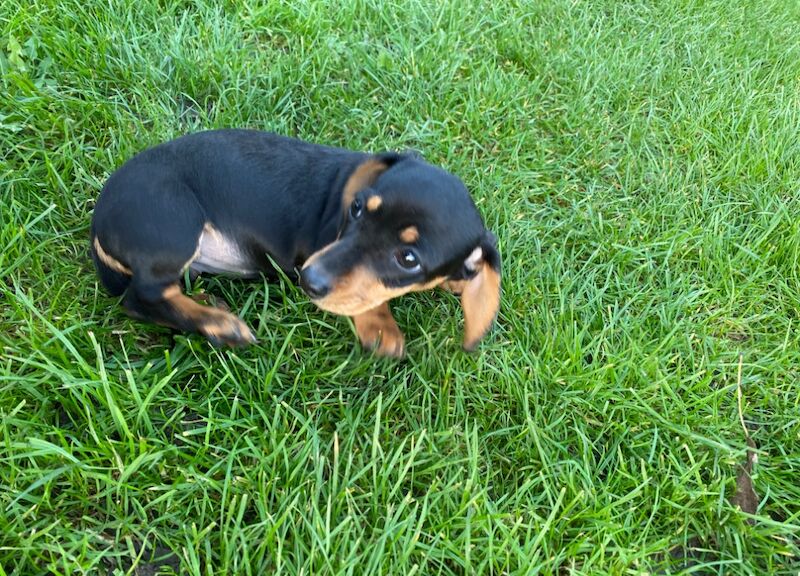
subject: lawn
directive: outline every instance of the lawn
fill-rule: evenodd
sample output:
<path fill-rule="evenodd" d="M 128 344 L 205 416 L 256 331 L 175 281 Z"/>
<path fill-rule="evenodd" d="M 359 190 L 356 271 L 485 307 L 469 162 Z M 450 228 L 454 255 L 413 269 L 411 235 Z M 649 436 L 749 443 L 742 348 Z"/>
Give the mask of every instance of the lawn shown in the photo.
<path fill-rule="evenodd" d="M 3 0 L 0 17 L 0 574 L 306 574 L 795 574 L 800 568 L 800 4 L 791 0 L 674 0 L 342 1 L 82 0 Z M 376 360 L 358 349 L 351 321 L 318 311 L 289 280 L 272 284 L 205 277 L 191 287 L 224 298 L 257 332 L 260 343 L 246 350 L 219 350 L 200 338 L 133 321 L 99 286 L 88 257 L 88 230 L 93 203 L 109 173 L 142 148 L 184 133 L 214 127 L 257 127 L 322 143 L 369 150 L 414 149 L 463 178 L 499 244 L 503 259 L 503 299 L 497 326 L 474 355 L 460 350 L 462 319 L 458 299 L 442 291 L 406 296 L 392 306 L 408 341 L 405 361 Z M 732 503 L 751 493 L 742 466 L 750 460 L 756 501 L 742 509 Z"/>

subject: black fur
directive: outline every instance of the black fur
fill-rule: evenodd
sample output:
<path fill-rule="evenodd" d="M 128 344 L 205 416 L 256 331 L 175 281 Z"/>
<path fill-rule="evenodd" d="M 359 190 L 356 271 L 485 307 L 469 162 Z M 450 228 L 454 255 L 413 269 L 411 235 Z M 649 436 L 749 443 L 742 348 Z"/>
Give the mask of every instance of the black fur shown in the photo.
<path fill-rule="evenodd" d="M 96 204 L 92 222 L 92 257 L 104 287 L 115 297 L 125 293 L 124 305 L 132 315 L 189 331 L 203 331 L 202 326 L 165 300 L 164 291 L 179 281 L 187 264 L 195 271 L 227 272 L 244 276 L 272 273 L 269 257 L 290 276 L 312 255 L 334 242 L 331 248 L 315 260 L 313 272 L 331 285 L 360 265 L 369 270 L 385 287 L 398 288 L 420 284 L 439 277 L 461 278 L 464 260 L 476 246 L 485 245 L 488 232 L 460 179 L 423 161 L 417 154 L 386 153 L 375 155 L 308 143 L 275 134 L 248 130 L 216 130 L 185 136 L 139 153 L 110 176 Z M 381 196 L 381 208 L 354 219 L 342 202 L 344 188 L 358 167 L 371 159 L 386 166 L 373 182 L 353 197 L 364 205 L 372 194 Z M 398 265 L 398 251 L 404 248 L 397 235 L 409 225 L 418 228 L 420 238 L 412 247 L 422 266 L 412 272 Z M 199 249 L 199 240 L 208 224 L 226 240 L 229 251 L 214 259 Z M 116 271 L 99 256 L 93 243 L 99 242 L 104 254 L 118 263 Z M 500 270 L 498 254 L 491 267 Z"/>

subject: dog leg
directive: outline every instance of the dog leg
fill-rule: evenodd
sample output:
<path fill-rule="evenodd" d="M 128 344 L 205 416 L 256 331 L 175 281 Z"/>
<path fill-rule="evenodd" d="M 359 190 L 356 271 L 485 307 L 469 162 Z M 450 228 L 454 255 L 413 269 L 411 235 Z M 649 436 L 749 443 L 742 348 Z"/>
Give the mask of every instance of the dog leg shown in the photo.
<path fill-rule="evenodd" d="M 243 346 L 253 343 L 256 339 L 246 324 L 236 316 L 228 312 L 212 306 L 203 306 L 184 294 L 178 283 L 173 283 L 160 290 L 155 287 L 132 286 L 125 297 L 124 306 L 132 316 L 183 331 L 203 334 L 213 345 Z"/>
<path fill-rule="evenodd" d="M 405 351 L 404 336 L 398 327 L 386 302 L 373 309 L 353 317 L 357 333 L 362 345 L 366 348 L 374 351 L 377 355 L 398 358 L 403 358 Z"/>

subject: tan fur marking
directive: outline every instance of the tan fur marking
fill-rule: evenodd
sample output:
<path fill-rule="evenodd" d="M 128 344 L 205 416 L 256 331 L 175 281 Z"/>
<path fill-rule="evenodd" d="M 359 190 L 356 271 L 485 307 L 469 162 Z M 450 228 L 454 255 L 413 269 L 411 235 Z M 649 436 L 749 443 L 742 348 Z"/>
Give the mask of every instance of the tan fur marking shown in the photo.
<path fill-rule="evenodd" d="M 117 272 L 132 276 L 132 271 L 126 266 L 108 254 L 101 246 L 97 237 L 95 237 L 93 244 L 98 258 L 109 268 Z"/>
<path fill-rule="evenodd" d="M 382 172 L 383 172 L 389 167 L 379 160 L 373 158 L 365 161 L 356 168 L 348 179 L 343 189 L 342 198 L 342 203 L 343 211 L 346 213 L 358 192 L 371 185 L 375 182 Z"/>
<path fill-rule="evenodd" d="M 412 243 L 416 242 L 419 238 L 419 232 L 416 226 L 409 226 L 401 231 L 399 236 L 401 241 L 405 243 Z"/>
<path fill-rule="evenodd" d="M 500 274 L 484 262 L 481 262 L 478 274 L 464 285 L 461 296 L 462 307 L 464 312 L 464 338 L 463 345 L 466 350 L 473 350 L 481 339 L 489 329 L 499 310 L 500 298 Z"/>
<path fill-rule="evenodd" d="M 354 324 L 360 341 L 364 347 L 373 350 L 377 355 L 400 358 L 404 355 L 404 337 L 393 318 L 387 303 L 383 303 L 375 308 L 353 317 Z"/>
<path fill-rule="evenodd" d="M 332 242 L 316 252 L 307 258 L 302 267 L 305 268 L 311 264 L 318 259 L 327 252 L 334 246 L 335 242 Z"/>
<path fill-rule="evenodd" d="M 247 325 L 233 314 L 212 306 L 203 306 L 184 294 L 179 286 L 177 284 L 166 287 L 161 294 L 181 315 L 188 319 L 195 325 L 198 332 L 221 343 L 229 345 L 238 345 L 247 342 L 254 342 L 255 338 Z"/>
<path fill-rule="evenodd" d="M 372 195 L 368 200 L 366 205 L 368 211 L 373 212 L 378 210 L 382 204 L 382 198 L 376 195 Z"/>
<path fill-rule="evenodd" d="M 462 294 L 465 287 L 467 283 L 467 280 L 447 280 L 441 284 L 442 288 L 454 294 L 458 295 Z"/>
<path fill-rule="evenodd" d="M 201 252 L 201 247 L 204 235 L 209 234 L 216 233 L 216 230 L 208 223 L 206 223 L 198 239 L 196 248 L 193 254 L 181 268 L 182 273 L 189 268 L 192 263 L 197 259 Z"/>
<path fill-rule="evenodd" d="M 175 284 L 168 286 L 162 291 L 162 295 L 165 300 L 171 300 L 179 298 L 183 295 L 181 289 L 178 285 Z"/>
<path fill-rule="evenodd" d="M 356 267 L 352 272 L 338 279 L 332 291 L 322 299 L 314 300 L 315 304 L 322 309 L 340 315 L 356 316 L 366 312 L 392 299 L 407 293 L 427 290 L 436 287 L 444 281 L 445 277 L 437 277 L 428 282 L 400 287 L 387 287 L 366 267 Z"/>

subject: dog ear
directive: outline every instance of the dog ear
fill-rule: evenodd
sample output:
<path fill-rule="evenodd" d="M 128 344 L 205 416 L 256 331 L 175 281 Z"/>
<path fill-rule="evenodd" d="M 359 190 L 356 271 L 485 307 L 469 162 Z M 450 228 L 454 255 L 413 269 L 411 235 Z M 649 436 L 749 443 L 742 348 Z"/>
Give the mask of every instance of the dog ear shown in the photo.
<path fill-rule="evenodd" d="M 345 214 L 356 195 L 360 191 L 373 185 L 382 173 L 405 157 L 403 154 L 392 152 L 385 152 L 371 156 L 358 165 L 353 171 L 345 183 L 342 194 L 342 207 Z"/>
<path fill-rule="evenodd" d="M 501 289 L 501 257 L 496 248 L 496 238 L 488 231 L 481 242 L 465 260 L 462 275 L 465 279 L 460 283 L 461 293 L 461 300 L 464 316 L 464 333 L 463 348 L 468 351 L 473 351 L 491 326 L 499 310 Z"/>

